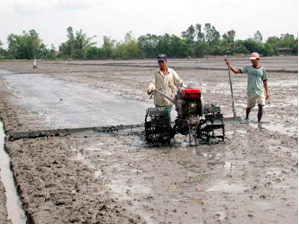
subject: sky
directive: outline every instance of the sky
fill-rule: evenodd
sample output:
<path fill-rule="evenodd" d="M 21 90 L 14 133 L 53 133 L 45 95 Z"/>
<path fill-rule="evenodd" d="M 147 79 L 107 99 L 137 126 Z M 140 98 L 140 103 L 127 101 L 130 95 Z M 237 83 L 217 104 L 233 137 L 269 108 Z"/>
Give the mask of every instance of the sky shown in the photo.
<path fill-rule="evenodd" d="M 254 33 L 258 30 L 262 35 L 265 42 L 269 36 L 280 36 L 287 33 L 292 34 L 296 37 L 298 36 L 298 0 L 0 0 L 0 40 L 4 43 L 2 47 L 7 48 L 7 37 L 11 34 L 22 35 L 23 31 L 35 30 L 49 49 L 53 43 L 57 50 L 60 44 L 67 41 L 67 29 L 70 25 L 75 32 L 81 30 L 89 37 L 97 36 L 92 39 L 97 42 L 97 46 L 101 47 L 103 43 L 103 37 L 107 36 L 117 41 L 124 41 L 125 34 L 130 31 L 136 39 L 142 35 L 151 34 L 162 35 L 166 33 L 176 35 L 180 37 L 182 32 L 186 30 L 190 25 L 201 24 L 203 28 L 205 23 L 209 23 L 214 26 L 221 36 L 229 30 L 234 30 L 236 34 L 235 40 L 239 39 L 243 40 L 254 37 Z"/>

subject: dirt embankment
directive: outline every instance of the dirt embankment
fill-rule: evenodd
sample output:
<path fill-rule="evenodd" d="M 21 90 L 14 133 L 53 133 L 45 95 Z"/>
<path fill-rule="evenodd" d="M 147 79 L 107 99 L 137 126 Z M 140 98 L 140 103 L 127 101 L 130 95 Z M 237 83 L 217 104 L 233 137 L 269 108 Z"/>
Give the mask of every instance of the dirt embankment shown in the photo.
<path fill-rule="evenodd" d="M 13 170 L 22 202 L 30 222 L 39 223 L 219 223 L 298 223 L 298 76 L 294 73 L 270 72 L 269 79 L 270 100 L 265 107 L 264 123 L 260 124 L 256 123 L 256 109 L 252 110 L 250 123 L 226 122 L 226 143 L 215 145 L 202 145 L 187 148 L 184 136 L 177 135 L 173 147 L 148 148 L 141 136 L 131 135 L 89 133 L 65 137 L 49 137 L 11 141 L 6 140 L 6 148 L 10 156 Z M 40 62 L 37 70 L 32 71 L 31 66 L 26 62 L 0 63 L 0 69 L 13 70 L 17 72 L 48 74 L 51 78 L 62 80 L 70 84 L 82 85 L 116 95 L 124 99 L 146 102 L 151 102 L 145 93 L 147 81 L 151 78 L 152 67 L 124 67 L 107 62 L 102 66 L 97 62 L 86 65 L 82 62 L 74 62 L 70 65 L 66 62 Z M 49 129 L 47 113 L 37 113 L 24 104 L 24 98 L 12 84 L 8 82 L 5 75 L 1 75 L 0 104 L 0 115 L 3 119 L 7 133 L 19 131 Z M 177 71 L 186 83 L 194 83 L 202 88 L 206 102 L 217 103 L 221 105 L 224 114 L 231 114 L 231 101 L 227 75 L 221 70 L 184 70 L 184 61 L 171 62 L 178 67 Z M 233 76 L 237 114 L 243 117 L 246 104 L 246 76 Z M 205 63 L 205 67 L 220 67 L 224 63 L 222 59 L 211 59 L 207 62 L 200 59 L 196 63 Z M 266 58 L 267 67 L 274 65 L 280 71 L 284 60 L 275 58 Z M 123 108 L 118 116 L 125 117 L 128 109 Z M 297 57 L 291 65 L 295 68 Z M 239 64 L 248 63 L 242 59 Z"/>

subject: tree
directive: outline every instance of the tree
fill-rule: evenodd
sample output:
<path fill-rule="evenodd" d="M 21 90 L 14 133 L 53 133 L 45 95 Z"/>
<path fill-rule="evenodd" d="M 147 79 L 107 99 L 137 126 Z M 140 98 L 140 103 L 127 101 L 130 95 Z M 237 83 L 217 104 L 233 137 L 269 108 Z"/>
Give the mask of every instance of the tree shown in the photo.
<path fill-rule="evenodd" d="M 205 35 L 202 31 L 202 27 L 201 24 L 197 24 L 195 26 L 196 28 L 196 32 L 197 42 L 205 42 Z"/>
<path fill-rule="evenodd" d="M 244 45 L 244 41 L 242 40 L 236 40 L 234 43 L 234 52 L 239 54 L 243 53 L 244 54 L 249 54 L 250 52 Z"/>
<path fill-rule="evenodd" d="M 298 54 L 298 39 L 299 38 L 295 39 L 294 35 L 288 34 L 288 33 L 286 34 L 281 34 L 280 38 L 276 37 L 277 36 L 272 36 L 267 39 L 267 42 L 266 42 L 264 47 L 266 52 L 265 53 L 265 54 L 270 55 L 275 55 L 279 54 L 278 48 L 291 48 L 293 54 Z M 270 48 L 272 49 L 269 49 Z"/>
<path fill-rule="evenodd" d="M 69 58 L 73 58 L 74 49 L 75 41 L 75 40 L 73 32 L 73 28 L 71 26 L 67 28 L 67 35 L 68 41 L 67 41 L 65 46 L 66 48 L 61 50 L 65 53 L 63 54 L 67 55 Z"/>
<path fill-rule="evenodd" d="M 159 35 L 158 38 L 159 41 L 157 47 L 157 51 L 159 51 L 155 54 L 157 55 L 157 54 L 162 52 L 165 53 L 170 56 L 172 52 L 171 47 L 172 49 L 171 42 L 171 36 L 167 33 L 163 35 Z"/>
<path fill-rule="evenodd" d="M 76 32 L 76 34 L 74 44 L 74 59 L 84 59 L 86 58 L 87 50 L 91 47 L 93 47 L 96 43 L 97 42 L 92 42 L 92 39 L 96 36 L 91 37 L 87 37 L 87 35 L 86 34 L 82 32 L 82 28 L 81 30 Z"/>
<path fill-rule="evenodd" d="M 4 59 L 5 55 L 5 50 L 1 47 L 3 44 L 1 40 L 0 41 L 0 60 L 3 59 Z"/>
<path fill-rule="evenodd" d="M 56 55 L 56 49 L 54 45 L 52 43 L 51 45 L 51 50 L 50 48 L 48 59 L 52 60 L 55 59 Z"/>
<path fill-rule="evenodd" d="M 280 41 L 280 39 L 279 38 L 275 36 L 272 36 L 268 38 L 267 41 L 269 44 L 277 46 Z"/>
<path fill-rule="evenodd" d="M 73 58 L 74 51 L 75 39 L 73 32 L 73 29 L 70 25 L 67 29 L 67 38 L 68 40 L 60 45 L 59 48 L 59 49 L 61 52 L 60 54 L 62 57 Z"/>
<path fill-rule="evenodd" d="M 125 58 L 128 59 L 137 58 L 138 54 L 138 46 L 136 41 L 132 34 L 132 31 L 128 32 L 127 32 L 125 36 L 125 41 L 126 53 Z"/>
<path fill-rule="evenodd" d="M 292 48 L 292 53 L 294 54 L 298 54 L 298 39 L 299 38 L 295 39 L 294 35 L 292 35 L 288 33 L 286 34 L 281 34 L 279 45 L 279 47 L 290 48 Z"/>
<path fill-rule="evenodd" d="M 23 31 L 23 35 L 18 35 L 10 34 L 7 39 L 8 41 L 8 56 L 9 58 L 22 59 L 32 59 L 40 57 L 43 49 L 46 46 L 42 44 L 42 40 L 39 37 L 38 33 L 34 30 L 30 30 L 29 33 Z"/>
<path fill-rule="evenodd" d="M 210 49 L 209 45 L 205 42 L 197 42 L 193 50 L 193 54 L 192 55 L 196 57 L 203 57 L 209 54 Z"/>
<path fill-rule="evenodd" d="M 169 52 L 170 56 L 175 57 L 187 57 L 192 54 L 191 53 L 190 44 L 188 44 L 186 40 L 184 40 L 179 37 L 175 35 L 171 35 L 170 39 L 170 43 L 171 49 L 170 47 Z"/>
<path fill-rule="evenodd" d="M 104 41 L 102 48 L 102 55 L 103 55 L 105 59 L 109 59 L 113 58 L 114 53 L 115 49 L 115 45 L 116 41 L 109 38 L 110 37 L 104 36 L 103 39 L 103 43 Z"/>
<path fill-rule="evenodd" d="M 44 44 L 35 30 L 24 31 L 21 35 L 10 34 L 7 38 L 8 46 L 7 50 L 3 49 L 3 43 L 0 39 L 0 59 L 31 59 L 35 58 L 54 59 L 58 57 L 72 59 L 115 59 L 156 58 L 157 54 L 163 51 L 171 57 L 186 57 L 190 56 L 203 57 L 208 54 L 213 55 L 236 54 L 248 54 L 255 51 L 267 56 L 280 54 L 279 50 L 285 50 L 293 54 L 298 54 L 298 37 L 296 38 L 290 34 L 283 34 L 279 37 L 273 36 L 268 38 L 265 44 L 263 41 L 263 36 L 258 30 L 254 33 L 254 37 L 243 40 L 235 40 L 236 32 L 233 30 L 229 30 L 221 36 L 214 26 L 209 23 L 202 25 L 197 23 L 188 27 L 186 31 L 181 32 L 181 37 L 171 34 L 166 33 L 163 35 L 148 34 L 140 36 L 136 41 L 132 34 L 132 30 L 126 33 L 123 41 L 118 42 L 106 36 L 103 37 L 103 45 L 98 48 L 93 40 L 95 36 L 89 37 L 81 30 L 75 32 L 71 26 L 68 26 L 66 36 L 68 39 L 59 46 L 60 53 L 57 57 L 54 46 L 50 49 Z"/>
<path fill-rule="evenodd" d="M 94 59 L 99 59 L 101 58 L 100 49 L 94 46 L 90 47 L 87 49 L 86 55 L 86 59 L 91 59 L 96 60 Z"/>
<path fill-rule="evenodd" d="M 254 35 L 254 39 L 256 42 L 261 43 L 263 41 L 263 37 L 261 33 L 259 33 L 261 32 L 257 30 L 255 34 Z"/>
<path fill-rule="evenodd" d="M 248 50 L 249 53 L 256 52 L 262 52 L 263 46 L 263 44 L 259 42 L 258 43 L 255 39 L 249 38 L 244 41 L 243 42 L 244 47 Z"/>
<path fill-rule="evenodd" d="M 291 35 L 287 33 L 288 34 L 281 34 L 279 45 L 281 47 L 290 47 L 290 48 L 294 47 L 294 43 L 295 41 L 294 35 Z"/>
<path fill-rule="evenodd" d="M 137 43 L 139 54 L 140 57 L 145 58 L 152 58 L 156 57 L 158 51 L 157 48 L 159 42 L 158 37 L 157 35 L 147 34 L 148 35 L 144 35 L 140 36 L 137 40 Z"/>
<path fill-rule="evenodd" d="M 196 35 L 194 26 L 192 24 L 187 30 L 182 32 L 181 34 L 182 38 L 183 38 L 188 42 L 186 43 L 193 44 L 194 40 Z"/>
<path fill-rule="evenodd" d="M 51 44 L 51 49 L 47 49 L 46 45 L 42 44 L 41 51 L 40 59 L 41 58 L 50 60 L 54 60 L 56 57 L 55 48 L 53 44 Z"/>
<path fill-rule="evenodd" d="M 218 42 L 220 38 L 220 34 L 219 33 L 213 25 L 212 27 L 210 23 L 206 23 L 204 28 L 205 32 L 206 42 L 211 45 L 216 45 Z"/>
<path fill-rule="evenodd" d="M 116 43 L 116 45 L 114 57 L 118 59 L 126 59 L 126 45 L 123 43 L 120 42 Z"/>
<path fill-rule="evenodd" d="M 275 36 L 272 36 L 268 38 L 266 43 L 264 44 L 267 45 L 265 49 L 266 53 L 267 52 L 266 54 L 270 54 L 270 52 L 274 51 L 273 52 L 272 54 L 275 55 L 279 54 L 278 53 L 279 44 L 280 40 L 279 38 Z M 270 48 L 272 49 L 269 49 Z"/>
<path fill-rule="evenodd" d="M 268 41 L 266 44 L 265 42 L 262 53 L 265 55 L 263 56 L 271 56 L 275 54 L 274 48 L 272 46 Z"/>
<path fill-rule="evenodd" d="M 225 52 L 225 54 L 234 54 L 235 52 L 235 45 L 234 40 L 236 33 L 234 30 L 231 30 L 221 36 L 224 38 L 221 40 L 219 45 L 220 45 L 222 49 L 221 52 Z"/>
<path fill-rule="evenodd" d="M 234 41 L 234 40 L 236 33 L 234 30 L 231 30 L 226 33 L 222 35 L 223 39 L 227 40 L 228 43 L 233 43 Z"/>
<path fill-rule="evenodd" d="M 59 47 L 60 52 L 61 50 L 61 56 L 64 57 L 75 59 L 82 59 L 86 58 L 86 53 L 87 55 L 88 48 L 93 47 L 96 43 L 91 40 L 96 36 L 90 37 L 86 37 L 88 36 L 84 33 L 83 33 L 82 29 L 76 32 L 75 36 L 73 30 L 73 29 L 71 26 L 67 28 L 67 36 L 68 40 L 64 43 L 62 43 Z"/>

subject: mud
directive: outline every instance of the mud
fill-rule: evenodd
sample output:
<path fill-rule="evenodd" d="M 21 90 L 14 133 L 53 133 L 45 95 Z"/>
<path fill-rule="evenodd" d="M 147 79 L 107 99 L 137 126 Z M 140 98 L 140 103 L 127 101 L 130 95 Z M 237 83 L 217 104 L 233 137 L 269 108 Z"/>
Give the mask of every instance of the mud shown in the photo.
<path fill-rule="evenodd" d="M 268 70 L 270 99 L 267 103 L 262 123 L 256 123 L 257 108 L 253 109 L 248 123 L 226 122 L 226 136 L 225 143 L 214 145 L 201 145 L 188 148 L 188 138 L 178 134 L 170 147 L 148 148 L 141 135 L 128 135 L 124 133 L 89 133 L 60 137 L 25 138 L 13 141 L 6 140 L 6 148 L 10 156 L 12 167 L 20 197 L 29 222 L 38 223 L 298 223 L 298 57 L 270 57 L 261 59 L 261 63 Z M 141 123 L 147 107 L 153 103 L 145 93 L 147 83 L 156 64 L 154 60 L 133 60 L 131 61 L 72 61 L 56 62 L 46 61 L 38 62 L 38 70 L 32 70 L 32 62 L 0 62 L 0 115 L 3 119 L 6 133 L 71 127 L 110 125 Z M 230 92 L 226 67 L 222 58 L 217 58 L 184 60 L 170 59 L 169 66 L 174 68 L 186 83 L 192 83 L 201 88 L 206 102 L 220 104 L 224 115 L 232 115 Z M 233 79 L 235 102 L 238 116 L 244 117 L 246 104 L 246 76 L 236 75 Z M 245 58 L 233 58 L 232 62 L 237 66 L 246 65 L 250 62 Z M 109 104 L 105 103 L 105 96 L 114 107 L 108 109 Z"/>
<path fill-rule="evenodd" d="M 0 166 L 1 188 L 1 193 L 5 193 L 5 195 L 1 195 L 1 213 L 0 220 L 2 220 L 2 223 L 7 223 L 22 224 L 26 223 L 26 217 L 24 211 L 23 211 L 21 202 L 18 196 L 14 181 L 12 172 L 10 168 L 10 161 L 8 156 L 4 149 L 4 137 L 5 135 L 3 131 L 3 125 L 0 120 Z"/>
<path fill-rule="evenodd" d="M 4 138 L 3 125 L 1 119 L 0 121 L 0 157 L 1 155 L 0 162 L 1 162 L 0 165 L 0 223 L 3 224 L 11 223 L 13 222 L 9 219 L 8 218 L 8 214 L 6 204 L 7 203 L 6 190 L 4 185 L 2 181 L 4 179 L 3 175 L 4 169 L 4 164 L 3 155 L 5 154 L 4 149 Z"/>
<path fill-rule="evenodd" d="M 2 182 L 0 182 L 0 194 L 1 192 L 0 197 L 0 223 L 3 224 L 11 224 L 12 222 L 9 218 L 8 220 L 8 215 L 6 207 L 6 201 L 5 190 L 4 186 Z"/>

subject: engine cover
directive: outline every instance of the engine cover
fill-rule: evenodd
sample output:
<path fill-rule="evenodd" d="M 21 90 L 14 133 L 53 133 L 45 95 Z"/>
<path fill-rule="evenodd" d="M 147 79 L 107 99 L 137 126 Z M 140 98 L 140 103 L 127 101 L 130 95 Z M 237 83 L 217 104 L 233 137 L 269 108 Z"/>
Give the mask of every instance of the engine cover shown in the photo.
<path fill-rule="evenodd" d="M 197 99 L 201 97 L 201 91 L 200 89 L 196 89 L 186 88 L 187 89 L 182 89 L 181 92 L 182 98 L 185 99 Z"/>

